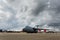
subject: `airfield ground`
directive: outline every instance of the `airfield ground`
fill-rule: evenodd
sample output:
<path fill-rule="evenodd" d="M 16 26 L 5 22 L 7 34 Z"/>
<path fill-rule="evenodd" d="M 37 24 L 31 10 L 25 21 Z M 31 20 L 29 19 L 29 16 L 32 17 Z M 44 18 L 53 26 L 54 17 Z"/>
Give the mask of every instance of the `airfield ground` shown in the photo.
<path fill-rule="evenodd" d="M 0 33 L 0 40 L 60 40 L 60 33 Z"/>

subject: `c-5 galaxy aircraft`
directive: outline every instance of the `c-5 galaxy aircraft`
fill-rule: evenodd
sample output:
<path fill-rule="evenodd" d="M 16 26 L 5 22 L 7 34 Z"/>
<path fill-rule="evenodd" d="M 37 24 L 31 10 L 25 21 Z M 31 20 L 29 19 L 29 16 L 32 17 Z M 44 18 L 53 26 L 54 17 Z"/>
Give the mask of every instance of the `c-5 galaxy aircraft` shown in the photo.
<path fill-rule="evenodd" d="M 29 26 L 25 26 L 27 27 L 23 28 L 23 32 L 32 33 L 36 33 L 40 32 L 41 34 L 41 32 L 48 33 L 53 33 L 55 32 L 50 30 L 52 29 L 50 29 L 38 28 L 38 25 L 37 28 L 33 28 Z"/>

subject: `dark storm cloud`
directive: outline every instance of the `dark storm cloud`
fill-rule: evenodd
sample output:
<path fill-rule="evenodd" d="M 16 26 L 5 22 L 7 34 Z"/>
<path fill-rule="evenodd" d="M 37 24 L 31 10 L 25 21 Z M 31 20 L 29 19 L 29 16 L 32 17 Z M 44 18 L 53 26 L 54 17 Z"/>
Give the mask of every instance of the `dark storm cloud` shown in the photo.
<path fill-rule="evenodd" d="M 32 11 L 33 15 L 38 16 L 36 15 L 40 15 L 38 14 L 44 10 L 46 5 L 40 4 L 42 5 L 39 5 Z"/>
<path fill-rule="evenodd" d="M 32 15 L 36 16 L 40 14 L 39 13 L 45 10 L 46 5 L 47 6 L 46 2 L 49 0 L 35 0 L 36 4 L 37 3 L 36 7 L 32 10 Z"/>
<path fill-rule="evenodd" d="M 50 23 L 47 24 L 50 26 L 59 28 L 60 26 L 60 0 L 50 0 L 50 6 L 52 7 L 48 8 L 46 7 L 49 5 L 45 4 L 48 2 L 46 0 L 45 2 L 42 0 L 41 4 L 40 2 L 39 4 L 40 1 L 38 1 L 38 3 L 37 7 L 33 10 L 33 14 L 36 16 L 38 16 L 40 13 L 41 12 L 45 11 L 46 9 L 49 10 L 50 10 L 50 14 L 52 17 L 52 19 Z M 45 25 L 45 24 L 44 23 L 44 25 Z"/>
<path fill-rule="evenodd" d="M 52 20 L 48 25 L 53 27 L 60 28 L 60 0 L 51 0 L 51 8 L 52 12 L 53 12 L 55 13 L 51 13 L 51 15 L 53 19 Z"/>

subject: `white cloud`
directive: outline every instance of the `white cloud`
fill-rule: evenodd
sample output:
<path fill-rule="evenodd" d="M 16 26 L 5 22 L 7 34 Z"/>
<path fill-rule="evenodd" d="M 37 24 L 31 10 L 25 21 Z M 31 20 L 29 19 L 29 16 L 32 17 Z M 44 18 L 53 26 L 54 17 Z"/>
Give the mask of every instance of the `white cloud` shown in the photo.
<path fill-rule="evenodd" d="M 8 12 L 3 12 L 5 11 L 0 10 L 0 22 L 7 21 L 12 17 L 12 14 Z"/>
<path fill-rule="evenodd" d="M 53 22 L 54 18 L 57 18 L 55 17 L 56 15 L 55 14 L 56 13 L 56 10 L 55 9 L 56 9 L 57 5 L 56 5 L 56 7 L 54 7 L 56 3 L 57 4 L 57 2 L 54 1 L 53 3 L 52 0 L 51 1 L 48 1 L 48 0 L 2 0 L 2 4 L 0 5 L 0 9 L 2 9 L 2 10 L 0 10 L 0 22 L 3 22 L 3 24 L 6 23 L 5 25 L 9 23 L 9 24 L 13 24 L 11 25 L 12 26 L 12 30 L 15 30 L 15 29 L 18 30 L 18 29 L 21 29 L 27 25 L 34 26 L 38 24 L 38 25 L 43 25 L 44 26 L 45 24 L 49 24 L 51 21 Z M 16 25 L 18 25 L 17 27 L 14 27 L 14 25 L 13 25 L 15 23 Z M 37 16 L 34 16 L 35 12 Z M 14 23 L 12 23 L 12 20 L 14 21 Z M 6 9 L 6 7 L 9 7 Z M 15 11 L 12 11 L 12 9 Z M 11 28 L 10 25 L 9 28 Z M 49 7 L 47 8 L 47 7 Z M 10 9 L 10 8 L 12 8 Z M 8 21 L 10 21 L 8 22 Z M 5 3 L 5 4 L 4 3 Z M 46 3 L 47 3 L 47 4 Z M 3 4 L 3 5 L 2 5 Z M 2 5 L 2 6 L 1 5 Z M 54 7 L 54 8 L 53 7 Z M 52 8 L 52 9 L 51 8 Z M 54 9 L 55 8 L 55 9 Z M 52 11 L 51 11 L 52 10 Z M 11 11 L 12 11 L 12 12 Z M 37 15 L 38 14 L 38 15 Z M 58 15 L 57 15 L 58 16 Z M 55 19 L 56 20 L 56 19 Z M 58 20 L 58 19 L 57 19 Z M 10 22 L 10 23 L 9 22 Z M 2 25 L 2 24 L 1 24 Z M 13 26 L 12 25 L 13 25 Z"/>
<path fill-rule="evenodd" d="M 0 4 L 0 8 L 4 8 L 1 6 Z"/>
<path fill-rule="evenodd" d="M 7 0 L 1 0 L 5 3 L 7 3 Z"/>

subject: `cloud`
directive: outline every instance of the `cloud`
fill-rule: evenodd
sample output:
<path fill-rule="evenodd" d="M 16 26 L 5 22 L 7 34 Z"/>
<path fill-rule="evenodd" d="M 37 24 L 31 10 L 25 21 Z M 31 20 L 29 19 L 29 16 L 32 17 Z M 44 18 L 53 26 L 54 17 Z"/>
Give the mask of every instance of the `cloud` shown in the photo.
<path fill-rule="evenodd" d="M 4 8 L 1 6 L 0 4 L 0 8 Z"/>
<path fill-rule="evenodd" d="M 5 27 L 1 27 L 3 25 L 6 26 L 6 29 L 9 29 L 9 30 L 18 30 L 24 28 L 25 26 L 29 25 L 29 26 L 34 27 L 35 25 L 42 25 L 42 27 L 44 27 L 45 28 L 45 26 L 44 25 L 47 25 L 49 28 L 53 28 L 54 29 L 54 26 L 51 27 L 51 26 L 48 26 L 57 23 L 57 24 L 60 24 L 60 11 L 59 11 L 60 10 L 60 4 L 59 4 L 60 0 L 0 0 L 0 4 L 1 6 L 0 6 L 0 22 L 1 22 L 1 26 L 0 26 L 2 29 L 5 28 Z M 7 26 L 6 25 L 7 25 Z M 11 27 L 10 27 L 11 26 Z M 40 26 L 41 27 L 41 26 Z M 56 26 L 57 27 L 57 26 Z M 46 28 L 47 28 L 47 27 Z M 59 28 L 59 27 L 58 28 Z"/>

